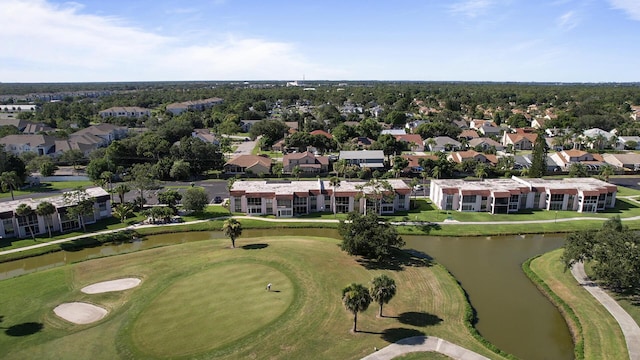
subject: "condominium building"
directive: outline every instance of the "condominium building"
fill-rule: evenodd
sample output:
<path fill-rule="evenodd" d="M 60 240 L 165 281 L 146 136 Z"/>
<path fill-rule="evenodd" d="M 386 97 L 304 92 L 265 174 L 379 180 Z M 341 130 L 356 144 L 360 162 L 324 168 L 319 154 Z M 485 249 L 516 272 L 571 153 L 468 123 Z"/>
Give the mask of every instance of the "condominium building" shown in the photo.
<path fill-rule="evenodd" d="M 391 214 L 397 211 L 409 210 L 409 205 L 411 189 L 401 180 L 394 179 L 371 183 L 360 181 L 342 181 L 334 187 L 329 181 L 319 180 L 308 181 L 236 181 L 230 191 L 230 209 L 234 212 L 241 212 L 251 215 L 274 215 L 278 217 L 289 217 L 317 212 L 328 212 L 345 213 L 356 211 L 362 213 L 376 211 L 380 214 Z"/>
<path fill-rule="evenodd" d="M 514 176 L 510 179 L 487 179 L 483 181 L 468 181 L 456 179 L 431 180 L 430 191 L 430 199 L 439 209 L 448 210 L 499 213 L 511 213 L 526 209 L 567 210 L 581 212 L 595 212 L 615 207 L 617 187 L 604 181 L 593 178 L 571 178 L 559 180 L 555 180 L 536 178 L 520 178 Z"/>

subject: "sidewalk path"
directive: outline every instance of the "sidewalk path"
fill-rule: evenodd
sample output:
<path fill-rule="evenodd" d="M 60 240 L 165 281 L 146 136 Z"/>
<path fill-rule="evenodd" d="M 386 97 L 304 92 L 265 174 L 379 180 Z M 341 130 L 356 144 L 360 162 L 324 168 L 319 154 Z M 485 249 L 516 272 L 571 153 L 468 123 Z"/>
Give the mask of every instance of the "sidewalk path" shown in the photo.
<path fill-rule="evenodd" d="M 622 330 L 627 346 L 630 360 L 640 360 L 640 328 L 633 318 L 610 296 L 601 288 L 588 278 L 585 272 L 583 263 L 577 263 L 572 266 L 571 272 L 581 286 L 582 286 L 606 308 L 616 320 L 619 324 Z"/>
<path fill-rule="evenodd" d="M 454 359 L 469 360 L 490 360 L 479 354 L 447 341 L 440 338 L 428 336 L 419 336 L 402 339 L 397 342 L 375 352 L 361 359 L 364 360 L 386 360 L 394 358 L 407 353 L 416 352 L 437 352 L 448 356 Z"/>

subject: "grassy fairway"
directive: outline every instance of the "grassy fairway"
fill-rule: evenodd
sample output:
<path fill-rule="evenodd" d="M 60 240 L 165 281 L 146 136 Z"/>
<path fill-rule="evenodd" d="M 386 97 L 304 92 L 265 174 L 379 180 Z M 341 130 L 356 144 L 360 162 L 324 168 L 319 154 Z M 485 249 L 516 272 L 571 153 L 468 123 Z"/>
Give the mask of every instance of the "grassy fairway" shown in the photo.
<path fill-rule="evenodd" d="M 7 280 L 0 282 L 0 305 L 3 328 L 22 329 L 19 337 L 15 332 L 0 332 L 0 356 L 4 359 L 47 358 L 88 358 L 95 359 L 134 358 L 201 358 L 232 359 L 257 358 L 289 359 L 294 358 L 357 359 L 404 337 L 420 335 L 438 336 L 493 358 L 501 358 L 485 348 L 468 333 L 464 322 L 465 298 L 460 288 L 442 266 L 424 264 L 414 258 L 403 258 L 399 268 L 369 270 L 338 249 L 338 242 L 332 239 L 282 237 L 239 239 L 240 248 L 231 250 L 227 239 L 194 242 L 83 262 Z M 385 318 L 378 318 L 375 304 L 358 316 L 359 333 L 351 333 L 352 315 L 343 308 L 340 298 L 340 289 L 352 282 L 368 283 L 381 272 L 393 277 L 398 285 L 398 294 L 384 309 Z M 104 307 L 110 312 L 103 320 L 91 325 L 74 325 L 57 318 L 52 310 L 58 303 L 82 300 Z M 129 276 L 140 277 L 143 281 L 139 287 L 121 292 L 93 295 L 82 294 L 79 289 L 89 284 Z M 265 291 L 267 282 L 272 282 L 274 293 Z"/>
<path fill-rule="evenodd" d="M 600 303 L 591 296 L 587 291 L 580 287 L 569 271 L 563 272 L 563 263 L 559 260 L 563 250 L 559 249 L 532 260 L 530 267 L 550 288 L 558 296 L 570 307 L 576 315 L 582 328 L 582 332 L 584 340 L 584 359 L 629 359 L 624 338 L 619 326 L 615 320 Z"/>

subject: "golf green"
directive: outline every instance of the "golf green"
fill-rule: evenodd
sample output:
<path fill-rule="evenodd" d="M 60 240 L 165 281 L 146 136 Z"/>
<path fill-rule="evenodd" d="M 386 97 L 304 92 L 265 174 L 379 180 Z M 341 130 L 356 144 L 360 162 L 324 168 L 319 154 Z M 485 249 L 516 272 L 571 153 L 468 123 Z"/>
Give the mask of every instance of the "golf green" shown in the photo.
<path fill-rule="evenodd" d="M 211 268 L 180 279 L 172 284 L 151 301 L 135 321 L 132 334 L 134 343 L 140 351 L 149 355 L 167 357 L 184 356 L 212 350 L 226 345 L 264 327 L 284 313 L 292 303 L 294 288 L 292 281 L 286 275 L 272 267 L 261 263 L 243 262 L 237 263 L 220 263 Z M 241 326 L 237 326 L 238 319 L 245 319 L 246 323 Z M 273 283 L 271 291 L 266 290 L 267 283 Z M 203 327 L 214 331 L 202 331 Z M 183 344 L 177 348 L 176 343 Z"/>

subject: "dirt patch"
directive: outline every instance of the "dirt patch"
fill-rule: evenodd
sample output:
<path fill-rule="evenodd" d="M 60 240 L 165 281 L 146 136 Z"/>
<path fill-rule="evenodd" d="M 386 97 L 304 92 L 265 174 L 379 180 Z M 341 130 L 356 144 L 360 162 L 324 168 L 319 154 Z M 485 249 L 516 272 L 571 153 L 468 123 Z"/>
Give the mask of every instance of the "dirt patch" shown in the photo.
<path fill-rule="evenodd" d="M 108 292 L 121 291 L 133 288 L 137 286 L 141 283 L 141 280 L 137 278 L 125 278 L 121 279 L 113 280 L 93 284 L 85 287 L 81 289 L 82 293 L 91 294 L 103 293 Z"/>
<path fill-rule="evenodd" d="M 70 322 L 77 324 L 89 324 L 98 321 L 105 317 L 108 313 L 106 309 L 91 304 L 80 302 L 73 302 L 71 303 L 64 303 L 59 305 L 54 309 L 54 313 L 58 316 Z"/>

